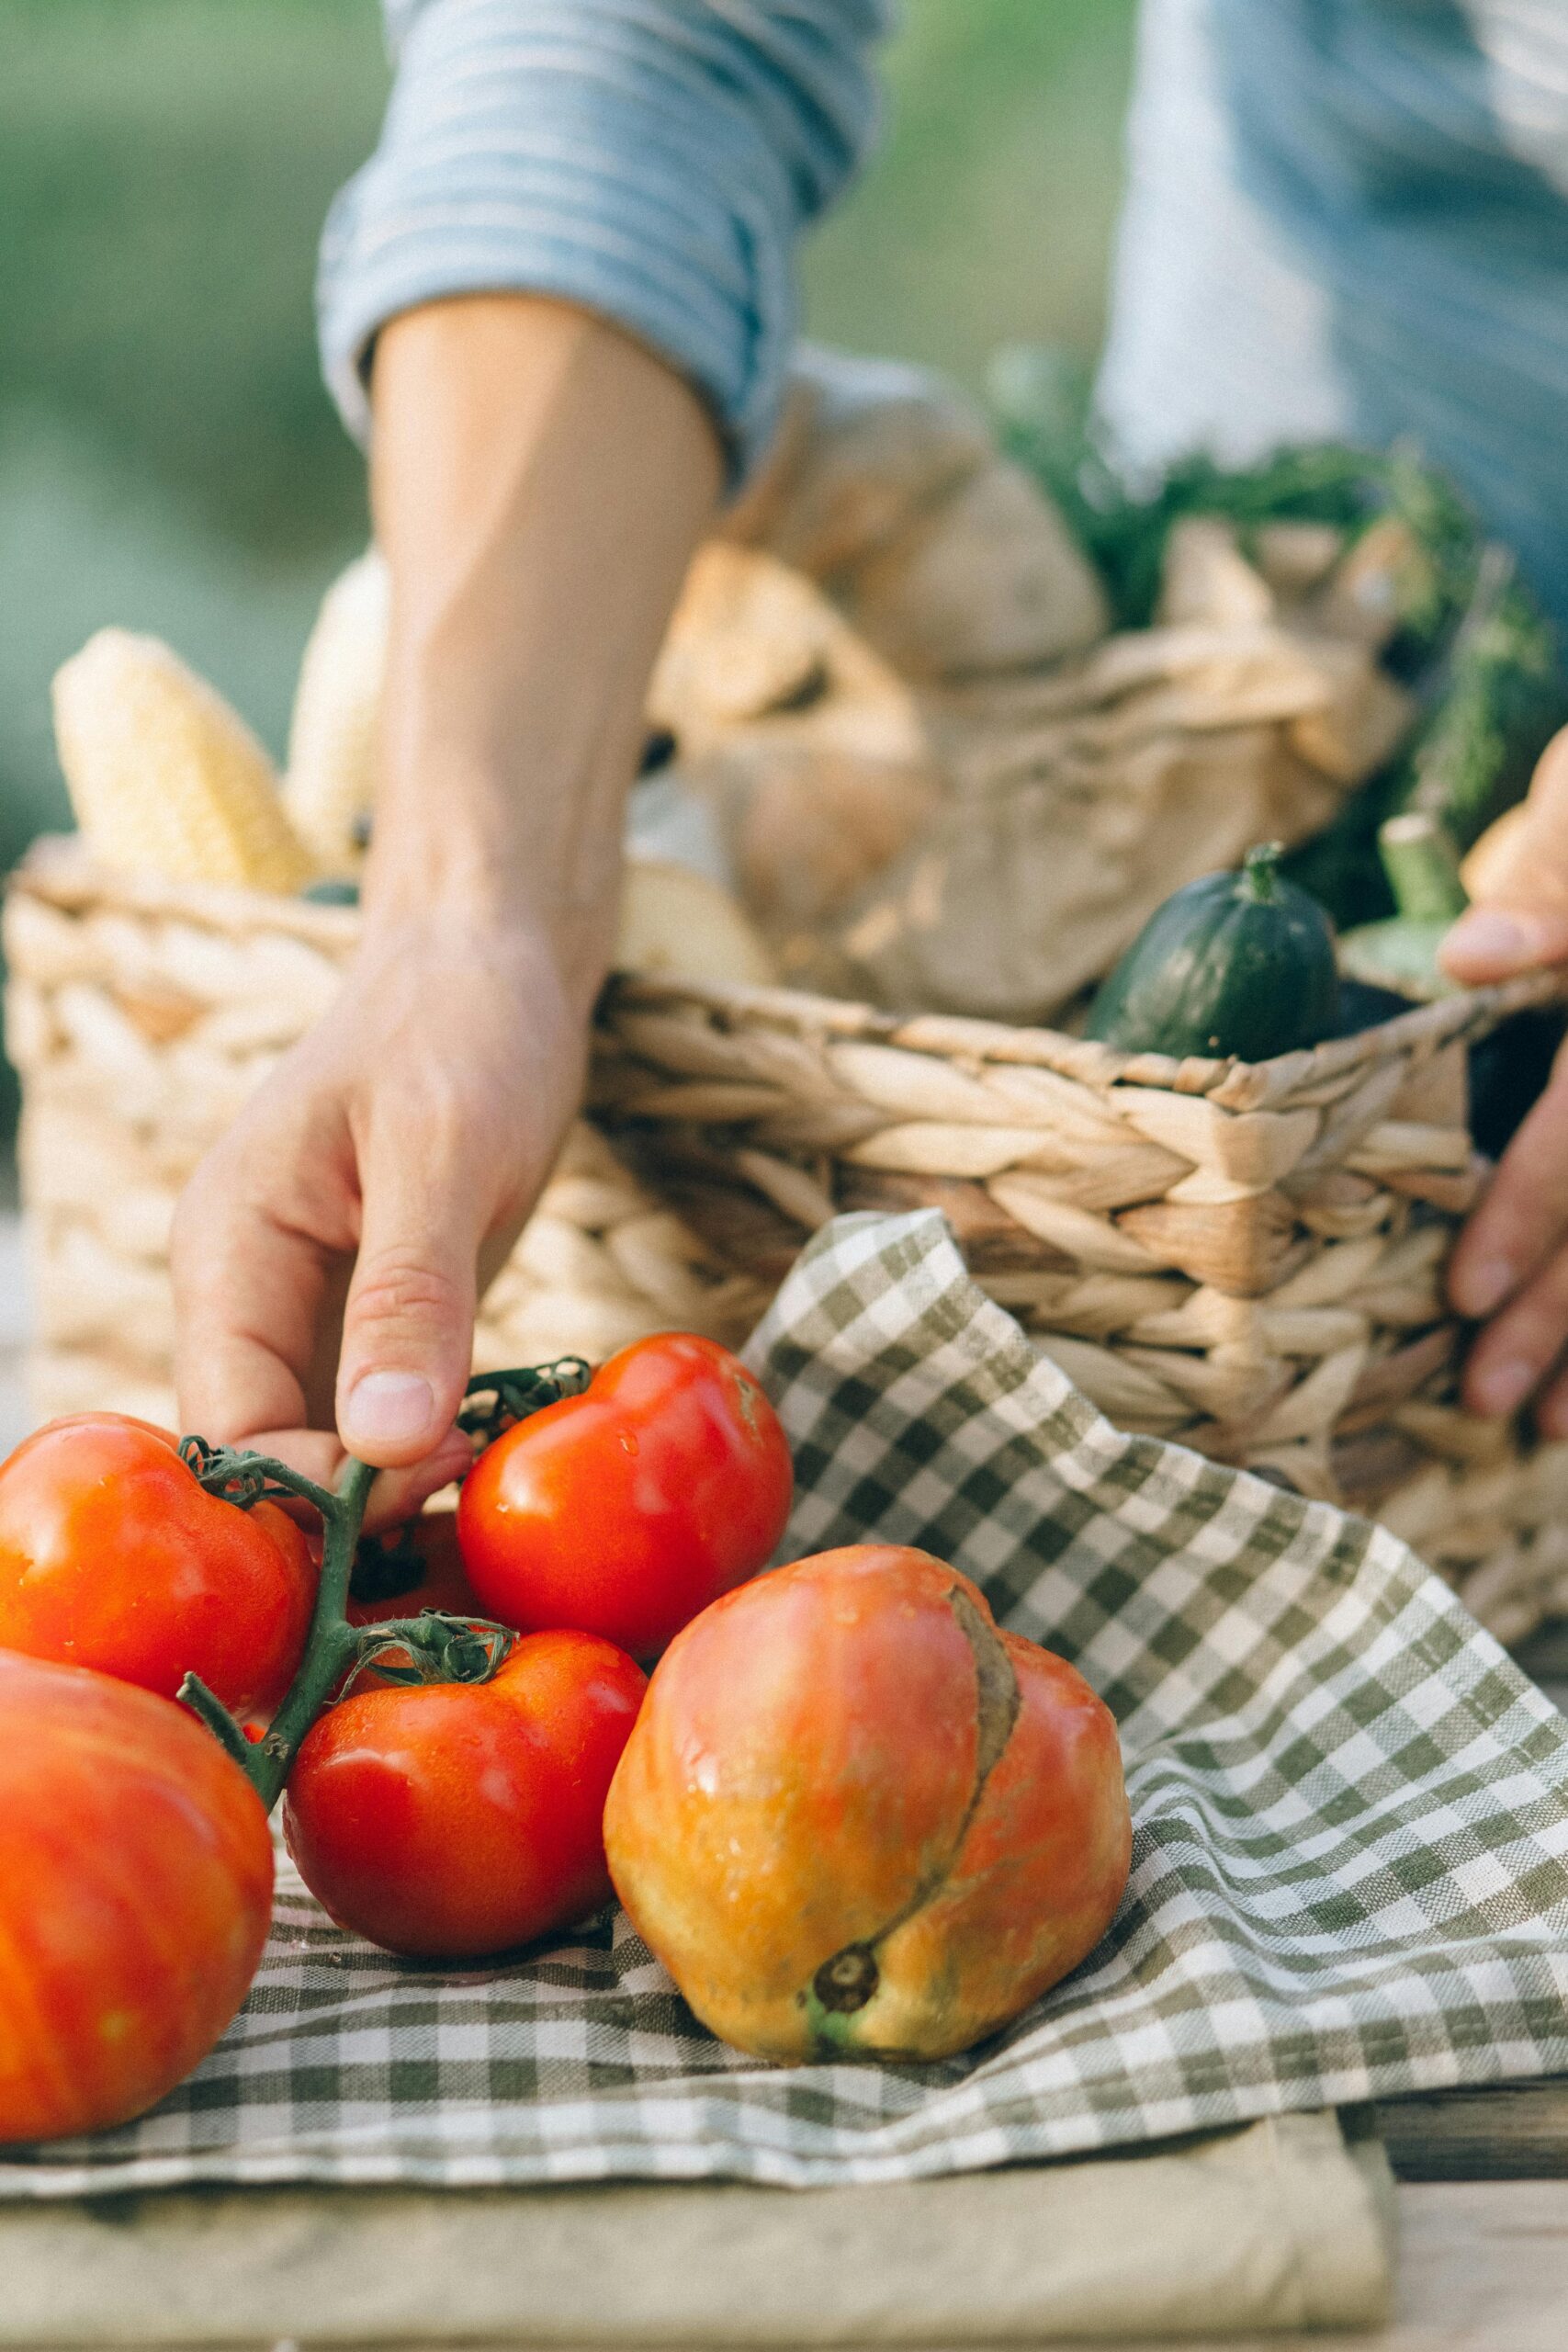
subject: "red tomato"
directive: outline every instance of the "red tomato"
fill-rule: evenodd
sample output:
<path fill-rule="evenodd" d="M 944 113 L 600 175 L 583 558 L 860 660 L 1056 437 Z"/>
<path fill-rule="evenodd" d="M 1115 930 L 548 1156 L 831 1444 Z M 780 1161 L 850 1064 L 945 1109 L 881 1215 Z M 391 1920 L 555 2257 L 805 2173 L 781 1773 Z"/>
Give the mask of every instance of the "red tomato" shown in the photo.
<path fill-rule="evenodd" d="M 363 1687 L 326 1711 L 305 1739 L 290 1778 L 284 1808 L 285 1840 L 307 1884 L 336 1922 L 389 1951 L 417 1956 L 463 1957 L 493 1953 L 556 1931 L 611 1899 L 603 1840 L 604 1799 L 647 1687 L 641 1670 L 620 1650 L 591 1634 L 557 1631 L 521 1639 L 488 1683 Z"/>
<path fill-rule="evenodd" d="M 582 1395 L 556 1403 L 505 1432 L 481 1454 L 462 1487 L 457 1517 L 459 1543 L 472 1585 L 491 1615 L 525 1629 L 569 1625 L 600 1634 L 640 1657 L 656 1653 L 703 1608 L 764 1566 L 784 1531 L 793 1493 L 793 1469 L 784 1430 L 759 1385 L 734 1356 L 713 1340 L 668 1333 L 636 1343 L 607 1361 Z"/>
<path fill-rule="evenodd" d="M 220 2038 L 246 1994 L 266 1939 L 272 1890 L 272 1849 L 264 1808 L 254 1788 L 205 1729 L 173 1703 L 88 1670 L 0 1652 L 0 2143 L 41 2140 L 105 2128 L 141 2113 L 184 2079 Z"/>
<path fill-rule="evenodd" d="M 100 1670 L 172 1698 L 187 1670 L 197 1674 L 225 1704 L 241 1713 L 271 1708 L 281 1696 L 300 1657 L 314 1601 L 316 1573 L 303 1532 L 276 1504 L 262 1502 L 246 1510 L 205 1492 L 179 1455 L 172 1435 L 126 1417 L 105 1413 L 56 1420 L 24 1442 L 0 1467 L 0 1646 Z"/>
<path fill-rule="evenodd" d="M 423 1514 L 384 1539 L 372 1538 L 361 1546 L 362 1560 L 368 1561 L 368 1569 L 356 1566 L 354 1580 L 355 1588 L 378 1582 L 378 1564 L 387 1563 L 387 1581 L 400 1588 L 365 1600 L 351 1594 L 345 1612 L 352 1625 L 369 1625 L 418 1615 L 424 1611 L 436 1611 L 460 1618 L 482 1618 L 489 1613 L 482 1608 L 466 1575 L 457 1542 L 455 1512 Z M 420 1567 L 416 1581 L 403 1582 L 401 1554 L 415 1554 Z"/>

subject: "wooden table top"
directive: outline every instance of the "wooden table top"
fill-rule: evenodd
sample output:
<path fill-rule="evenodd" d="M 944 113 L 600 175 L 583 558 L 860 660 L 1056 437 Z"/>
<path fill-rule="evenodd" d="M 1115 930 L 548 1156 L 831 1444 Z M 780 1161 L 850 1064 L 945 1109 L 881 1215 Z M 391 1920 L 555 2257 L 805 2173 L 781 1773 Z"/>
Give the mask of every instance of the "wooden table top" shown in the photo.
<path fill-rule="evenodd" d="M 1328 2352 L 1564 2352 L 1568 2345 L 1568 2180 L 1430 2183 L 1402 2186 L 1400 2196 L 1401 2248 L 1396 2313 L 1391 2326 L 1378 2333 L 1292 2337 L 1275 2335 L 1152 2345 L 1100 2342 L 1093 2352 L 1279 2352 L 1289 2344 L 1318 2343 Z M 982 2352 L 982 2347 L 953 2347 L 947 2352 Z"/>

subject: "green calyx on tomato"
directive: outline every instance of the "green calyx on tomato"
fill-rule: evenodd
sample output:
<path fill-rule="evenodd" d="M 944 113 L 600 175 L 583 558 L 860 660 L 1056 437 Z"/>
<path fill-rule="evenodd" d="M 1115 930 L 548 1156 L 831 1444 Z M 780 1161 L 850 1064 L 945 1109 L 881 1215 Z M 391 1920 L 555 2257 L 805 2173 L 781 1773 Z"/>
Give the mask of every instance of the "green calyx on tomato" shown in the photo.
<path fill-rule="evenodd" d="M 302 1744 L 324 1708 L 365 1668 L 388 1683 L 484 1684 L 499 1673 L 516 1637 L 513 1628 L 467 1608 L 468 1591 L 455 1558 L 443 1561 L 424 1533 L 410 1528 L 390 1545 L 361 1543 L 361 1525 L 375 1471 L 352 1459 L 335 1494 L 276 1459 L 187 1437 L 178 1444 L 179 1458 L 206 1495 L 247 1512 L 293 1498 L 310 1503 L 321 1516 L 323 1549 L 313 1612 L 297 1671 L 261 1738 L 249 1737 L 233 1712 L 197 1672 L 186 1673 L 176 1694 L 206 1724 L 272 1809 L 281 1794 Z M 570 1357 L 550 1365 L 480 1376 L 469 1387 L 495 1400 L 476 1420 L 507 1428 L 587 1386 L 591 1374 L 582 1360 Z M 419 1597 L 423 1587 L 438 1604 L 406 1615 L 387 1612 L 386 1601 Z"/>
<path fill-rule="evenodd" d="M 344 1695 L 362 1673 L 372 1672 L 382 1683 L 425 1687 L 434 1683 L 481 1684 L 494 1678 L 518 1639 L 513 1630 L 485 1620 L 459 1620 L 428 1610 L 412 1618 L 383 1620 L 356 1633 L 354 1662 L 341 1695 Z"/>
<path fill-rule="evenodd" d="M 461 1489 L 453 1556 L 450 1521 L 423 1519 L 390 1553 L 363 1546 L 350 1612 L 378 1638 L 305 1737 L 288 1779 L 284 1838 L 305 1882 L 334 1919 L 387 1949 L 413 1955 L 486 1956 L 559 1930 L 611 1897 L 603 1823 L 610 1786 L 642 1703 L 645 1679 L 632 1654 L 655 1651 L 712 1600 L 764 1566 L 784 1529 L 794 1485 L 787 1442 L 761 1388 L 729 1351 L 693 1334 L 665 1333 L 626 1348 L 593 1374 L 578 1360 L 475 1378 L 462 1424 L 487 1443 Z M 437 1602 L 459 1621 L 432 1651 L 431 1618 L 400 1619 L 389 1582 Z M 468 1610 L 486 1610 L 522 1631 L 502 1648 Z"/>
<path fill-rule="evenodd" d="M 213 1733 L 271 1809 L 282 1793 L 299 1747 L 323 1708 L 348 1678 L 367 1663 L 391 1679 L 483 1682 L 496 1672 L 513 1639 L 512 1629 L 485 1620 L 458 1619 L 435 1611 L 365 1624 L 350 1623 L 347 1610 L 364 1510 L 375 1473 L 368 1465 L 352 1459 L 335 1495 L 274 1459 L 186 1440 L 182 1448 L 208 1490 L 247 1509 L 281 1492 L 310 1501 L 321 1515 L 324 1544 L 314 1612 L 299 1668 L 265 1734 L 254 1740 L 198 1675 L 186 1673 L 177 1694 Z"/>
<path fill-rule="evenodd" d="M 478 1376 L 462 1424 L 484 1441 L 455 1516 L 423 1518 L 392 1542 L 360 1540 L 374 1471 L 351 1460 L 335 1493 L 271 1456 L 207 1443 L 110 1413 L 78 1417 L 37 1432 L 0 1469 L 0 1654 L 11 1648 L 182 1700 L 269 1812 L 288 1786 L 301 1870 L 331 1913 L 395 1950 L 483 1951 L 552 1930 L 608 1897 L 602 1833 L 603 1803 L 645 1685 L 634 1654 L 651 1655 L 714 1599 L 763 1567 L 783 1532 L 794 1484 L 787 1442 L 763 1392 L 738 1359 L 707 1339 L 666 1332 L 626 1348 L 595 1374 L 579 1359 Z M 298 1521 L 300 1502 L 321 1519 L 319 1544 Z M 367 1879 L 360 1864 L 372 1846 L 381 1858 Z"/>
<path fill-rule="evenodd" d="M 310 1626 L 318 1580 L 306 1533 L 278 1503 L 283 1487 L 257 1474 L 235 1482 L 231 1497 L 202 1473 L 207 1450 L 193 1457 L 172 1432 L 126 1415 L 97 1413 L 65 1417 L 33 1432 L 0 1465 L 0 1648 L 99 1671 L 173 1701 L 186 1671 L 195 1671 L 239 1717 L 272 1712 L 298 1669 Z"/>
<path fill-rule="evenodd" d="M 466 1405 L 457 1417 L 458 1427 L 490 1445 L 514 1425 L 546 1408 L 585 1392 L 593 1378 L 592 1367 L 581 1357 L 567 1356 L 542 1366 L 515 1368 L 476 1375 L 469 1381 L 464 1393 L 468 1398 L 491 1397 L 490 1405 Z"/>
<path fill-rule="evenodd" d="M 460 1958 L 489 1956 L 559 1931 L 611 1900 L 603 1825 L 607 1791 L 643 1702 L 645 1676 L 625 1652 L 592 1634 L 562 1630 L 518 1637 L 480 1687 L 423 1682 L 406 1671 L 389 1687 L 352 1686 L 321 1715 L 303 1743 L 289 1778 L 283 1811 L 284 1838 L 304 1881 L 334 1920 L 388 1950 L 416 1956 Z M 384 1682 L 389 1666 L 378 1660 L 373 1673 Z"/>

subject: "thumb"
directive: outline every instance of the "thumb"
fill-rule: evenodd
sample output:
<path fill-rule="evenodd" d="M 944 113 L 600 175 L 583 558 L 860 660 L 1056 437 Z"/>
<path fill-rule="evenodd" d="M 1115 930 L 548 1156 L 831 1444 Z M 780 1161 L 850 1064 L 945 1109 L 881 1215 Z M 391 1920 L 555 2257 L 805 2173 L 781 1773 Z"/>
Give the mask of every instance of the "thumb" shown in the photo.
<path fill-rule="evenodd" d="M 406 1134 L 396 1155 L 373 1159 L 363 1173 L 362 1236 L 344 1313 L 336 1399 L 338 1432 L 348 1452 L 378 1467 L 408 1466 L 428 1456 L 451 1431 L 470 1367 L 476 1298 L 477 1220 L 470 1202 L 412 1166 Z"/>
<path fill-rule="evenodd" d="M 1474 845 L 1464 861 L 1461 876 L 1474 903 L 1449 933 L 1442 950 L 1442 964 L 1456 978 L 1472 983 L 1497 980 L 1524 970 L 1568 961 L 1568 731 L 1555 737 L 1540 760 L 1526 799 L 1499 819 Z"/>
<path fill-rule="evenodd" d="M 1568 908 L 1480 905 L 1466 910 L 1445 936 L 1440 952 L 1441 965 L 1451 977 L 1471 986 L 1495 982 L 1522 972 L 1568 962 Z"/>

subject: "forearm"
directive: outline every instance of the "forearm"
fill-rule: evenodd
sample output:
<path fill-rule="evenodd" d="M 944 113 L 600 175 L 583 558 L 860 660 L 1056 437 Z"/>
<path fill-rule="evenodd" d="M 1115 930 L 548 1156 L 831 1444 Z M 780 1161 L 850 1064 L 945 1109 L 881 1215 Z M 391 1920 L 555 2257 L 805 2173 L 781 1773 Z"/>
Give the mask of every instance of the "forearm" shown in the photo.
<path fill-rule="evenodd" d="M 391 322 L 378 342 L 373 379 L 372 494 L 377 533 L 392 573 L 392 628 L 375 838 L 365 889 L 370 932 L 445 910 L 477 925 L 525 926 L 550 944 L 568 989 L 587 1007 L 612 948 L 623 802 L 640 749 L 645 684 L 687 562 L 717 499 L 722 463 L 717 435 L 700 400 L 669 367 L 615 329 L 570 306 L 529 296 L 479 296 L 425 305 Z"/>
<path fill-rule="evenodd" d="M 579 1100 L 587 1012 L 613 944 L 622 802 L 637 760 L 646 679 L 691 551 L 716 502 L 725 458 L 739 471 L 770 436 L 791 335 L 793 241 L 852 166 L 870 130 L 866 51 L 883 19 L 880 0 L 782 0 L 734 11 L 725 0 L 582 0 L 569 12 L 532 0 L 397 0 L 402 65 L 380 151 L 335 207 L 323 260 L 321 308 L 330 380 L 357 430 L 369 375 L 376 526 L 393 574 L 393 625 L 374 847 L 366 878 L 362 945 L 334 1006 L 269 1077 L 186 1189 L 174 1248 L 185 1422 L 218 1438 L 255 1438 L 324 1479 L 338 1446 L 321 1429 L 320 1372 L 338 1354 L 336 1416 L 342 1446 L 404 1475 L 383 1508 L 412 1508 L 468 1458 L 451 1426 L 469 1364 L 476 1283 L 527 1215 Z M 349 1279 L 339 1354 L 334 1308 Z"/>
<path fill-rule="evenodd" d="M 174 1234 L 182 1402 L 187 1423 L 218 1439 L 257 1438 L 321 1478 L 333 1475 L 338 1444 L 311 1427 L 335 1357 L 340 1441 L 361 1458 L 404 1470 L 382 1508 L 407 1510 L 468 1459 L 451 1428 L 469 1364 L 477 1276 L 497 1261 L 529 1210 L 579 1099 L 587 1015 L 613 942 L 622 800 L 636 762 L 647 673 L 720 476 L 716 437 L 683 380 L 616 332 L 550 302 L 503 297 L 431 306 L 401 317 L 382 337 L 375 371 L 374 502 L 393 578 L 393 631 L 383 760 L 361 945 L 336 1002 L 265 1083 L 187 1187 Z M 333 1306 L 351 1271 L 339 1352 Z"/>

